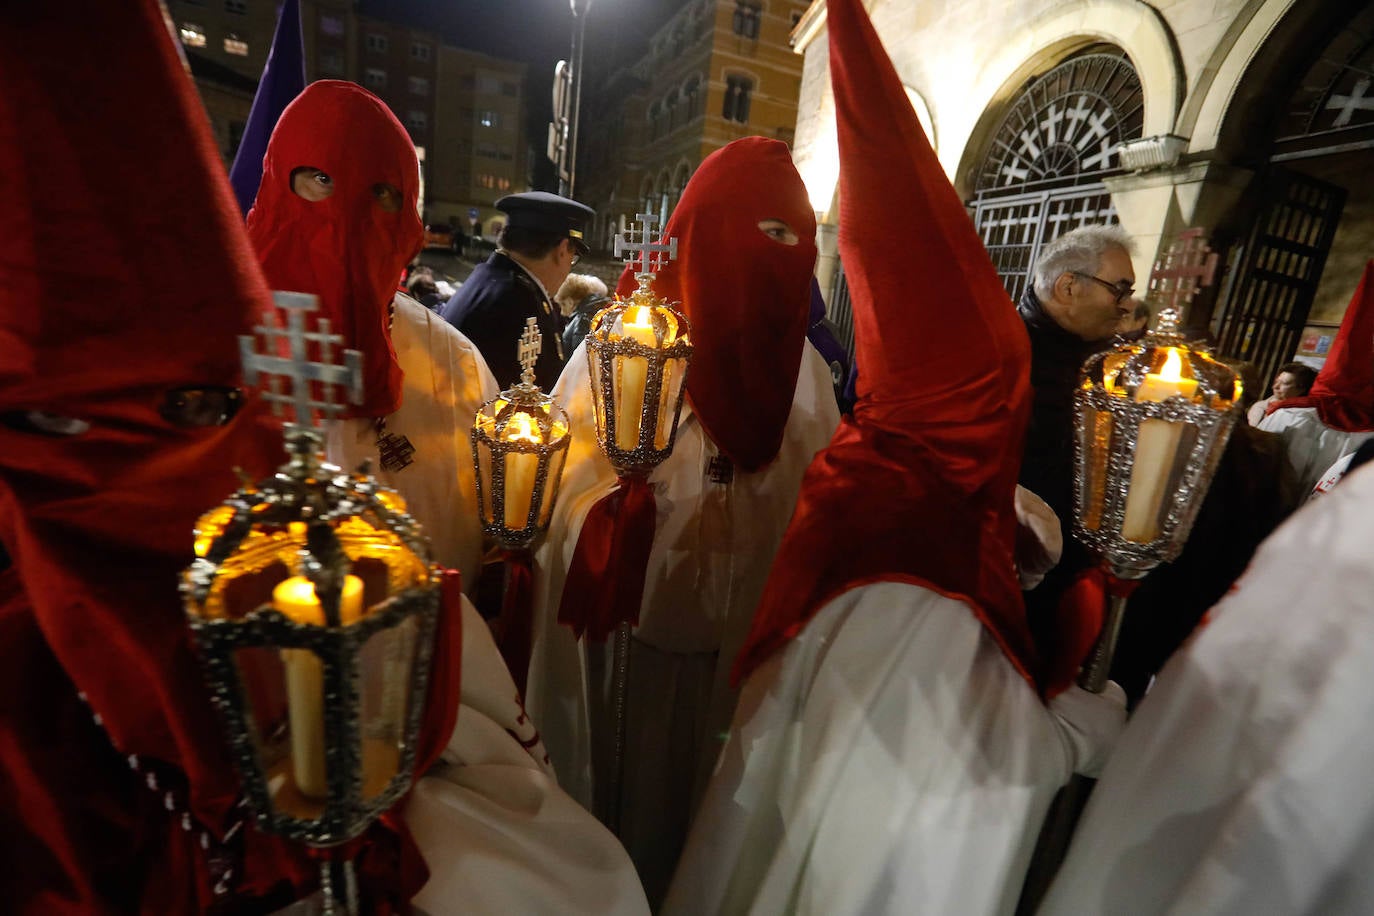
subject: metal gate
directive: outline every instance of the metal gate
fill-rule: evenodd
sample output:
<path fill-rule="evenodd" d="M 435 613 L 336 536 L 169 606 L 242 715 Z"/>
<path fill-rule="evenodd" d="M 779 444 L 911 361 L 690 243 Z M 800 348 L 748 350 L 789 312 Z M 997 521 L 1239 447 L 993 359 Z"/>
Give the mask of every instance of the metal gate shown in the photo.
<path fill-rule="evenodd" d="M 1252 362 L 1266 385 L 1280 365 L 1292 357 L 1307 319 L 1347 195 L 1343 188 L 1276 166 L 1266 175 L 1258 217 L 1247 241 L 1232 253 L 1229 284 L 1214 324 L 1220 354 Z"/>
<path fill-rule="evenodd" d="M 1012 300 L 1017 301 L 1029 284 L 1030 271 L 1042 247 L 1064 233 L 1083 226 L 1119 222 L 1105 185 L 1095 184 L 978 199 L 972 203 L 974 223 Z"/>

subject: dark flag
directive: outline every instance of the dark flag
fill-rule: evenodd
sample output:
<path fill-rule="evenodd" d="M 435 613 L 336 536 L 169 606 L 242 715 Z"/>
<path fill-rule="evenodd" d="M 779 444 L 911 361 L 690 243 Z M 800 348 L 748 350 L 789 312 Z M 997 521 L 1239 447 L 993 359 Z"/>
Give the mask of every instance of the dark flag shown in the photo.
<path fill-rule="evenodd" d="M 262 163 L 270 136 L 283 110 L 306 87 L 305 68 L 299 0 L 284 0 L 273 41 L 242 139 L 230 171 L 230 180 L 241 211 L 245 216 L 253 204 L 262 178 Z"/>

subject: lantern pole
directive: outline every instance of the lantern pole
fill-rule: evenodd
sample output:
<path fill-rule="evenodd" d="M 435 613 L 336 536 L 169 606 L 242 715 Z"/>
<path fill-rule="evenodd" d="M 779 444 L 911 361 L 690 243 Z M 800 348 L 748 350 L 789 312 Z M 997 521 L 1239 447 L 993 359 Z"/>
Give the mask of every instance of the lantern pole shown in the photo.
<path fill-rule="evenodd" d="M 1183 548 L 1235 422 L 1240 398 L 1239 381 L 1232 370 L 1213 360 L 1205 348 L 1188 346 L 1179 332 L 1179 312 L 1168 308 L 1160 314 L 1157 330 L 1138 343 L 1127 343 L 1089 358 L 1082 368 L 1074 402 L 1077 430 L 1075 454 L 1075 536 L 1098 556 L 1108 598 L 1100 633 L 1076 680 L 1080 688 L 1100 695 L 1106 688 L 1129 597 L 1141 580 L 1161 563 L 1173 561 Z M 1063 861 L 1078 820 L 1096 780 L 1076 774 L 1054 799 L 1034 850 L 1016 912 L 1018 916 L 1033 915 Z M 1183 427 L 1191 428 L 1192 436 L 1186 440 L 1180 435 Z"/>

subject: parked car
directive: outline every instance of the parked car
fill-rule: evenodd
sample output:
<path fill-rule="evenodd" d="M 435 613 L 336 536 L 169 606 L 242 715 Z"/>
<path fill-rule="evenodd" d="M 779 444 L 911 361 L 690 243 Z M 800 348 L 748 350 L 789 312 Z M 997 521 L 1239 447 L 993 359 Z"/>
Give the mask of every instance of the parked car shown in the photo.
<path fill-rule="evenodd" d="M 463 235 L 447 224 L 432 224 L 425 227 L 423 244 L 426 249 L 437 248 L 456 252 L 461 250 Z"/>

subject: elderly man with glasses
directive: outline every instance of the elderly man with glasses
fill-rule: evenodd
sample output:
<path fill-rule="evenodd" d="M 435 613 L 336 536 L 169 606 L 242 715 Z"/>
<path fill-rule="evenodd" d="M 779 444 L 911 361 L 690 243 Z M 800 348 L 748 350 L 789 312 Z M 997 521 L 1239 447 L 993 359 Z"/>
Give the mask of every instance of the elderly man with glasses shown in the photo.
<path fill-rule="evenodd" d="M 1091 561 L 1072 537 L 1073 397 L 1079 369 L 1087 357 L 1107 347 L 1122 320 L 1132 312 L 1135 274 L 1132 265 L 1133 241 L 1120 226 L 1092 225 L 1068 232 L 1044 247 L 1032 269 L 1032 281 L 1017 306 L 1031 341 L 1033 404 L 1024 450 L 1019 484 L 1042 497 L 1059 517 L 1065 548 L 1061 562 L 1026 599 L 1032 628 L 1048 621 L 1059 598 L 1076 573 Z"/>

